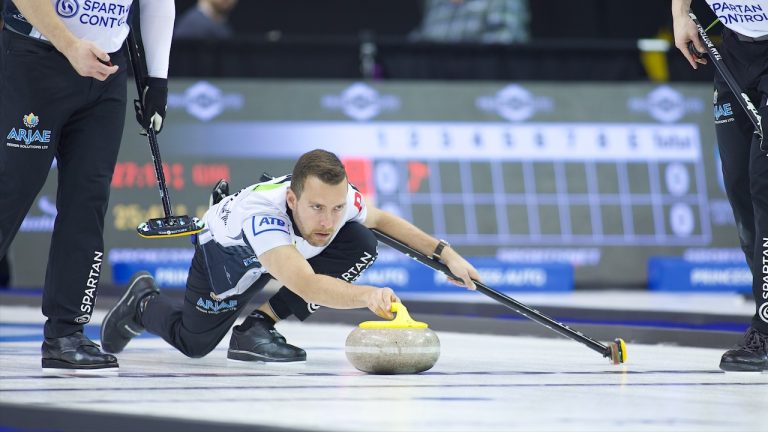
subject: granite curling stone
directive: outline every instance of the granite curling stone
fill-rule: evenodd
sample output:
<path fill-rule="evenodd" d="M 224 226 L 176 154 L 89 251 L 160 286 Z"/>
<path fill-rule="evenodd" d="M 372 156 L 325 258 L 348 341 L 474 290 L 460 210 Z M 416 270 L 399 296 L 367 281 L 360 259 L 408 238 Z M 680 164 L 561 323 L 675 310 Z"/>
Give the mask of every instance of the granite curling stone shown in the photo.
<path fill-rule="evenodd" d="M 427 323 L 415 321 L 411 318 L 405 306 L 400 303 L 393 303 L 390 310 L 396 314 L 394 319 L 390 321 L 367 321 L 362 323 L 350 333 L 346 340 L 346 355 L 351 364 L 360 371 L 372 374 L 414 374 L 426 371 L 433 367 L 439 358 L 440 350 L 440 342 L 435 332 L 428 328 Z"/>

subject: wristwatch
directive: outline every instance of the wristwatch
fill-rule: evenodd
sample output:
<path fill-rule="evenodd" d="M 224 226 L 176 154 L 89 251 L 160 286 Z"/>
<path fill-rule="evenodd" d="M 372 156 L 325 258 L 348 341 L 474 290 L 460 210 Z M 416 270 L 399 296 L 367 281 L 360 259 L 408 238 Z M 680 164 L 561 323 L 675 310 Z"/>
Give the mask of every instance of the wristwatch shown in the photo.
<path fill-rule="evenodd" d="M 445 247 L 450 247 L 450 245 L 447 241 L 440 239 L 439 242 L 431 256 L 431 258 L 437 261 L 441 261 L 441 255 Z"/>

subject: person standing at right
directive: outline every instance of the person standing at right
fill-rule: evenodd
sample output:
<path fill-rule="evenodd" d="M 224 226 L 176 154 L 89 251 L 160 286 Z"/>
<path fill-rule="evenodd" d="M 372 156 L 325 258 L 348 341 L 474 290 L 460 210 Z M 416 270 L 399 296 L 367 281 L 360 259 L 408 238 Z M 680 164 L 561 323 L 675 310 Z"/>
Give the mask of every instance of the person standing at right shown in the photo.
<path fill-rule="evenodd" d="M 762 144 L 746 113 L 720 74 L 716 72 L 714 80 L 715 91 L 714 96 L 715 111 L 721 115 L 715 117 L 715 129 L 721 159 L 725 187 L 734 215 L 740 242 L 753 276 L 753 292 L 756 304 L 756 312 L 741 344 L 723 354 L 720 364 L 721 369 L 727 371 L 768 371 L 768 153 L 768 138 Z M 722 36 L 722 45 L 719 50 L 723 60 L 743 90 L 756 105 L 759 101 L 758 111 L 765 122 L 768 117 L 768 0 L 747 0 L 730 2 L 706 0 L 725 27 Z M 699 64 L 706 64 L 706 60 L 694 57 L 688 50 L 688 43 L 692 40 L 699 53 L 707 51 L 699 36 L 697 28 L 688 14 L 691 0 L 672 0 L 672 9 L 675 44 L 695 70 Z"/>

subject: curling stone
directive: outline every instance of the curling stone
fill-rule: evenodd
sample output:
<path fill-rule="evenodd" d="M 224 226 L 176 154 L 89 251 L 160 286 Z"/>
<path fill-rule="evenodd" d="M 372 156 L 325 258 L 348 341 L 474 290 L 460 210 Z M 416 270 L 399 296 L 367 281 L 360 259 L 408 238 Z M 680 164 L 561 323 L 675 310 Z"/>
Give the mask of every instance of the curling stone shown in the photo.
<path fill-rule="evenodd" d="M 361 371 L 373 374 L 416 374 L 432 368 L 439 358 L 440 350 L 439 340 L 435 332 L 428 328 L 427 323 L 415 321 L 411 318 L 405 306 L 400 303 L 393 303 L 390 310 L 396 314 L 394 319 L 390 321 L 369 321 L 363 322 L 348 335 L 346 342 L 346 355 L 351 364 L 356 368 Z"/>

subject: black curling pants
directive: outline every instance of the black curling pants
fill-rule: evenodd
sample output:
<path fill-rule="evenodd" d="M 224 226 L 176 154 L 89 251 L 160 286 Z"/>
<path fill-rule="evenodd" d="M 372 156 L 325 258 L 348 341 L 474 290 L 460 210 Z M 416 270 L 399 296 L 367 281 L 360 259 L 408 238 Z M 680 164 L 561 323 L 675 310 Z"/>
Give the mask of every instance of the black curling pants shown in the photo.
<path fill-rule="evenodd" d="M 183 304 L 161 294 L 148 302 L 142 317 L 142 323 L 148 331 L 161 337 L 188 357 L 202 357 L 213 350 L 233 325 L 242 310 L 249 302 L 271 279 L 270 274 L 264 274 L 245 291 L 241 294 L 219 300 L 213 298 L 206 261 L 200 245 L 196 247 L 187 282 Z M 307 260 L 316 273 L 343 279 L 351 283 L 362 271 L 373 263 L 377 256 L 377 241 L 372 232 L 359 223 L 349 222 L 343 226 L 329 246 L 321 254 Z M 307 303 L 290 291 L 291 299 L 287 301 L 294 314 L 306 317 L 318 307 Z"/>
<path fill-rule="evenodd" d="M 726 192 L 734 214 L 740 242 L 753 275 L 753 292 L 756 303 L 756 312 L 751 324 L 763 333 L 768 333 L 768 151 L 768 136 L 761 151 L 759 140 L 747 115 L 738 102 L 738 96 L 732 92 L 720 74 L 715 73 L 715 126 L 721 160 Z M 768 41 L 756 42 L 747 42 L 739 40 L 734 32 L 725 29 L 723 33 L 723 45 L 720 51 L 726 64 L 742 89 L 752 100 L 762 117 L 764 131 L 768 132 Z"/>
<path fill-rule="evenodd" d="M 127 60 L 119 53 L 110 54 L 112 63 L 119 66 L 119 70 L 103 82 L 78 75 L 65 57 L 49 44 L 2 29 L 0 48 L 0 130 L 3 139 L 0 143 L 0 257 L 5 256 L 27 213 L 50 172 L 55 157 L 57 163 L 58 181 L 56 201 L 57 212 L 47 264 L 42 305 L 43 312 L 47 319 L 44 330 L 45 337 L 62 337 L 81 330 L 91 317 L 101 272 L 105 263 L 103 236 L 104 219 L 107 208 L 111 181 L 122 136 L 126 112 Z M 44 252 L 40 251 L 39 265 L 45 264 Z"/>

